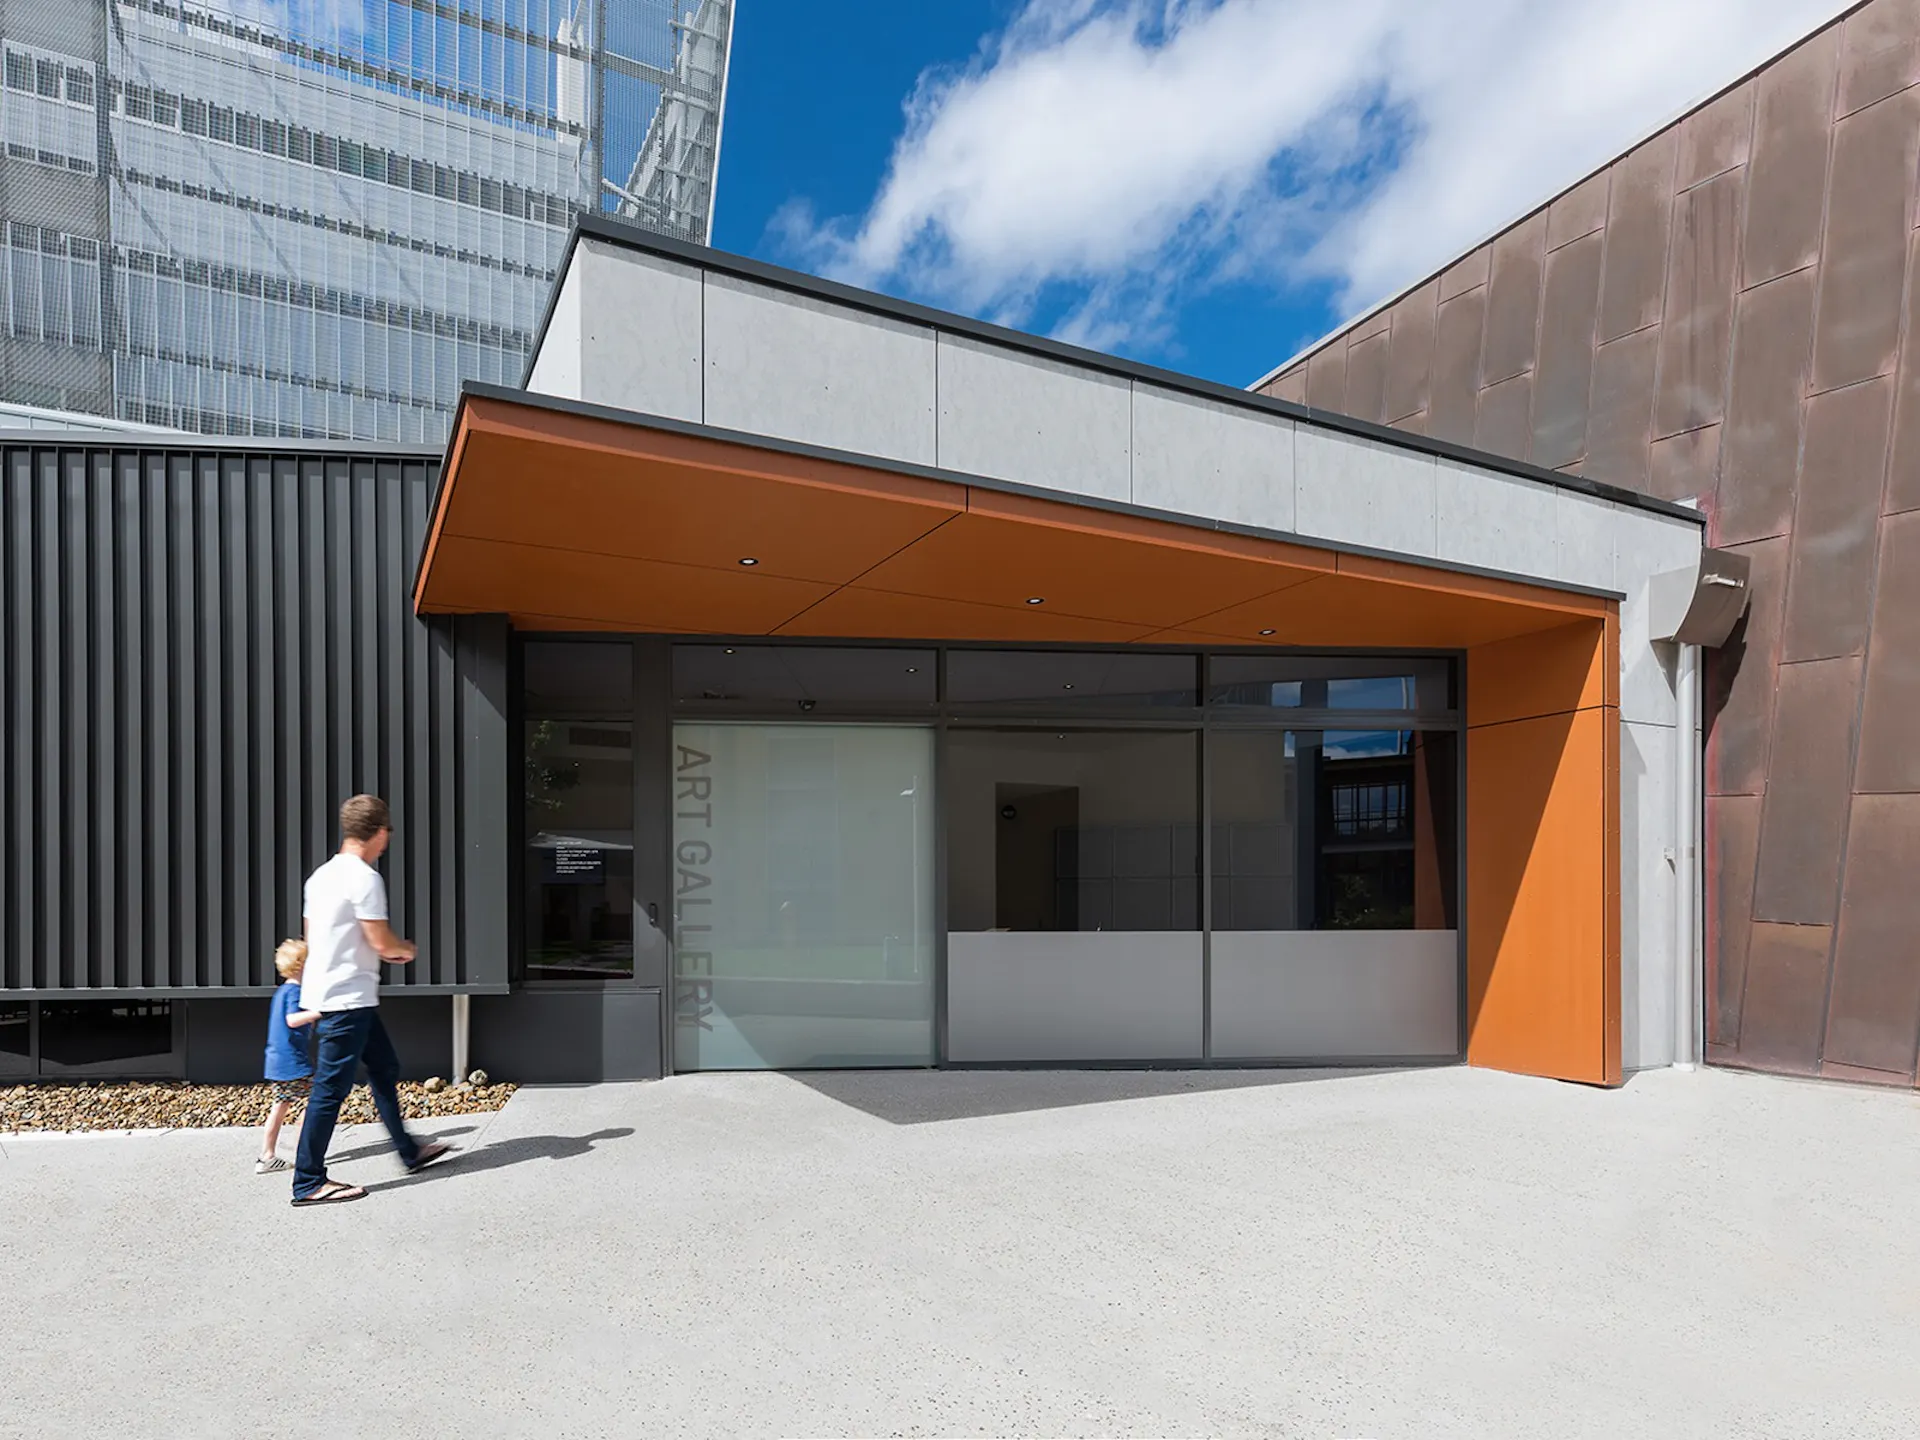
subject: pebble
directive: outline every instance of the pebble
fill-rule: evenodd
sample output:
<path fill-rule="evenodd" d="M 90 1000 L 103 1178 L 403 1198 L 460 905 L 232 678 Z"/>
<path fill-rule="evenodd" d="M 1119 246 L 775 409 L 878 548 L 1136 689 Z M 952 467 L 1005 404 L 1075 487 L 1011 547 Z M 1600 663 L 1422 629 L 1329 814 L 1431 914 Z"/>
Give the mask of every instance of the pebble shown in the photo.
<path fill-rule="evenodd" d="M 272 1084 L 224 1086 L 177 1082 L 50 1082 L 0 1091 L 0 1134 L 33 1131 L 74 1131 L 207 1128 L 263 1125 L 274 1100 Z M 403 1115 L 410 1119 L 492 1112 L 503 1107 L 517 1087 L 504 1083 L 430 1091 L 426 1085 L 408 1082 L 399 1086 Z M 378 1119 L 367 1088 L 356 1086 L 340 1112 L 342 1124 L 371 1123 Z M 304 1105 L 295 1101 L 290 1123 L 296 1123 Z"/>

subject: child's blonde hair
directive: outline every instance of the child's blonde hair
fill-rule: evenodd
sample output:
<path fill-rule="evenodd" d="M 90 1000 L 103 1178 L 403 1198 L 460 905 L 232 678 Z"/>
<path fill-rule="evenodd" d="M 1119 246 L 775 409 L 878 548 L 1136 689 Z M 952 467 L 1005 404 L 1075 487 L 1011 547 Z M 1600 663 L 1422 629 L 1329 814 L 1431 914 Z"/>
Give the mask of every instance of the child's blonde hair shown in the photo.
<path fill-rule="evenodd" d="M 292 979 L 301 972 L 308 955 L 308 945 L 304 939 L 290 938 L 282 941 L 276 949 L 274 958 L 277 971 L 285 979 Z"/>

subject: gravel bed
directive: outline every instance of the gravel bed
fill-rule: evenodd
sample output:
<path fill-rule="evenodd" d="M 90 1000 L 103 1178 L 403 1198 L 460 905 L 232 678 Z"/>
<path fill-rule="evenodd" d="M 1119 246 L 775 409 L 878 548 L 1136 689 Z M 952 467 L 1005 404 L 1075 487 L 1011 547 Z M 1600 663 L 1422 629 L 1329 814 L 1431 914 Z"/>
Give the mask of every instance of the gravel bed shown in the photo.
<path fill-rule="evenodd" d="M 274 1100 L 270 1084 L 218 1085 L 177 1082 L 136 1083 L 103 1081 L 0 1086 L 0 1134 L 45 1131 L 108 1131 L 262 1126 Z M 447 1087 L 431 1093 L 420 1083 L 406 1082 L 398 1087 L 405 1117 L 415 1119 L 483 1113 L 499 1110 L 518 1087 L 508 1083 Z M 352 1091 L 340 1115 L 343 1125 L 378 1121 L 369 1091 L 363 1084 Z M 303 1107 L 297 1101 L 288 1117 L 288 1126 L 297 1126 Z"/>

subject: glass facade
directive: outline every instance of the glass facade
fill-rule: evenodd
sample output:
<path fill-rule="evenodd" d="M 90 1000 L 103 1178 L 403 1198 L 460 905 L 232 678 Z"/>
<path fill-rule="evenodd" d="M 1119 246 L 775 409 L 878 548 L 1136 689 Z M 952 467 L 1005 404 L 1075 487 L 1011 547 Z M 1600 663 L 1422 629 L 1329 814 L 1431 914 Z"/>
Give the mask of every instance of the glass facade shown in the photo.
<path fill-rule="evenodd" d="M 164 999 L 43 1001 L 38 1004 L 38 1053 L 40 1073 L 45 1077 L 102 1072 L 124 1075 L 176 1076 L 181 1073 L 183 1056 L 176 1042 L 172 1004 Z"/>
<path fill-rule="evenodd" d="M 936 702 L 936 652 L 931 650 L 873 647 L 854 648 L 768 645 L 710 646 L 682 645 L 674 648 L 673 665 L 674 698 L 677 706 L 739 705 L 744 707 L 789 706 L 804 714 L 820 708 L 929 708 Z"/>
<path fill-rule="evenodd" d="M 972 1063 L 1446 1059 L 1459 1054 L 1462 972 L 1459 925 L 1461 723 L 1451 658 L 792 643 L 678 643 L 655 636 L 523 644 L 527 918 L 524 978 L 661 987 L 677 1069 L 826 1068 Z M 671 959 L 635 957 L 633 935 L 670 930 Z"/>
<path fill-rule="evenodd" d="M 934 731 L 926 727 L 683 723 L 674 726 L 675 1064 L 686 1070 L 926 1066 L 935 1060 Z"/>
<path fill-rule="evenodd" d="M 33 1074 L 32 1025 L 32 1008 L 28 1002 L 0 1002 L 0 1077 L 24 1076 Z"/>
<path fill-rule="evenodd" d="M 702 243 L 707 236 L 732 14 L 731 0 L 364 0 L 346 5 L 260 5 L 237 0 L 12 0 L 0 22 L 1 231 L 0 399 L 207 433 L 439 443 L 462 380 L 519 383 L 571 219 L 583 209 Z"/>
<path fill-rule="evenodd" d="M 634 779 L 631 645 L 548 643 L 527 645 L 524 654 L 524 871 L 526 878 L 526 978 L 549 980 L 631 979 L 634 973 Z"/>
<path fill-rule="evenodd" d="M 946 772 L 949 930 L 1011 933 L 1189 931 L 1199 929 L 1200 867 L 1197 733 L 1135 731 L 955 730 L 947 737 Z"/>

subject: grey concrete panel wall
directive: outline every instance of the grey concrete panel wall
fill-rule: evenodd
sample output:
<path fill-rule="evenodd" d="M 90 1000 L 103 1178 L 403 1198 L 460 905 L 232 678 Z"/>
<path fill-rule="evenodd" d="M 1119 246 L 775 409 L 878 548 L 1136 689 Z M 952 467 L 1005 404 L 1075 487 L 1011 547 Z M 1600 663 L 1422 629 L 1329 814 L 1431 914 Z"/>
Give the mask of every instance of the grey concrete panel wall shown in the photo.
<path fill-rule="evenodd" d="M 583 238 L 577 248 L 574 266 L 583 276 L 580 324 L 579 393 L 569 398 L 692 422 L 703 420 L 703 276 L 697 268 L 655 256 L 634 253 Z"/>
<path fill-rule="evenodd" d="M 894 316 L 863 300 L 761 277 L 582 238 L 566 283 L 581 275 L 580 387 L 588 400 L 846 453 L 1300 535 L 1304 539 L 1495 569 L 1546 582 L 1615 589 L 1619 506 L 1458 459 L 1447 459 L 1450 524 L 1442 524 L 1434 455 L 1282 416 L 965 331 L 930 312 Z M 1358 370 L 1371 413 L 1446 389 L 1449 367 L 1479 361 L 1480 322 L 1450 348 L 1424 311 L 1409 336 L 1388 346 L 1390 317 L 1381 320 L 1375 351 Z M 655 325 L 671 361 L 634 353 L 631 325 L 597 333 L 598 297 L 618 293 Z M 1553 495 L 1554 523 L 1526 536 L 1516 515 L 1496 533 L 1483 524 L 1515 498 L 1530 513 L 1538 495 Z M 549 375 L 548 345 L 567 346 L 564 287 L 534 372 Z M 1500 409 L 1469 385 L 1461 390 L 1470 439 L 1475 415 Z M 1423 409 L 1395 419 L 1402 428 L 1445 430 Z M 1354 377 L 1345 366 L 1321 379 L 1345 395 Z M 1533 383 L 1528 371 L 1502 382 L 1524 400 Z M 1554 355 L 1574 366 L 1569 335 L 1556 333 Z M 1632 520 L 1673 528 L 1673 518 L 1635 511 Z M 1517 433 L 1531 423 L 1524 402 L 1510 419 Z M 1594 405 L 1612 424 L 1620 405 Z M 1652 407 L 1650 364 L 1643 406 Z"/>
<path fill-rule="evenodd" d="M 1153 932 L 1026 933 L 968 932 L 948 936 L 947 1058 L 955 1062 L 1146 1061 L 1199 1060 L 1203 1049 L 1202 937 L 1197 933 Z"/>
<path fill-rule="evenodd" d="M 396 926 L 421 943 L 420 962 L 391 972 L 396 990 L 505 984 L 494 852 L 505 853 L 499 805 L 470 827 L 462 776 L 507 775 L 504 725 L 479 726 L 476 686 L 498 698 L 505 626 L 466 621 L 467 643 L 456 648 L 453 625 L 411 615 L 410 584 L 424 535 L 435 468 L 430 459 L 141 446 L 104 438 L 7 447 L 0 455 L 0 777 L 0 990 L 19 992 L 268 991 L 277 981 L 270 957 L 279 938 L 299 932 L 303 877 L 337 845 L 337 805 L 356 790 L 385 794 L 394 811 L 396 838 L 383 865 Z"/>
<path fill-rule="evenodd" d="M 1211 939 L 1212 1049 L 1215 1059 L 1336 1059 L 1451 1058 L 1460 1054 L 1458 933 L 1451 930 L 1216 932 Z"/>
<path fill-rule="evenodd" d="M 724 274 L 708 273 L 705 282 L 705 419 L 714 426 L 919 465 L 935 464 L 935 336 L 933 328 L 862 312 Z"/>
<path fill-rule="evenodd" d="M 1296 433 L 1295 456 L 1296 531 L 1303 536 L 1359 545 L 1430 558 L 1436 553 L 1436 461 L 1432 456 L 1406 451 L 1381 442 L 1301 426 Z"/>
<path fill-rule="evenodd" d="M 586 284 L 587 264 L 575 263 L 561 275 L 544 332 L 529 367 L 526 388 L 537 393 L 573 399 L 584 399 L 582 356 L 583 290 Z"/>
<path fill-rule="evenodd" d="M 1448 460 L 1439 460 L 1435 474 L 1437 558 L 1480 567 L 1522 574 L 1551 573 L 1559 567 L 1557 498 L 1561 493 L 1546 485 L 1497 476 Z"/>
<path fill-rule="evenodd" d="M 1675 957 L 1671 941 L 1674 868 L 1665 859 L 1674 810 L 1672 763 L 1675 732 L 1671 724 L 1621 724 L 1620 781 L 1623 854 L 1636 856 L 1636 863 L 1623 864 L 1621 873 L 1622 1021 L 1622 1063 L 1625 1071 L 1669 1065 L 1673 1060 Z"/>
<path fill-rule="evenodd" d="M 1729 1064 L 1911 1086 L 1920 1042 L 1912 934 L 1920 933 L 1920 887 L 1884 888 L 1885 818 L 1875 797 L 1915 788 L 1885 771 L 1885 755 L 1920 732 L 1909 716 L 1895 741 L 1872 678 L 1920 671 L 1916 632 L 1888 595 L 1905 596 L 1895 540 L 1920 496 L 1920 327 L 1920 168 L 1920 9 L 1909 0 L 1855 4 L 1797 45 L 1549 203 L 1550 213 L 1579 193 L 1608 188 L 1600 295 L 1584 436 L 1571 435 L 1580 402 L 1571 385 L 1556 402 L 1551 463 L 1601 481 L 1700 505 L 1709 543 L 1739 548 L 1755 562 L 1748 619 L 1706 664 L 1707 1056 Z M 1618 507 L 1609 521 L 1567 496 L 1560 515 L 1566 579 L 1604 584 L 1602 530 L 1614 531 L 1613 587 L 1621 592 L 1623 766 L 1662 743 L 1634 726 L 1673 723 L 1671 673 L 1646 642 L 1643 579 L 1684 558 L 1654 518 Z M 1424 335 L 1426 290 L 1419 286 L 1298 360 L 1267 387 L 1291 395 L 1379 333 Z M 1534 435 L 1542 434 L 1539 398 L 1575 370 L 1585 304 L 1556 311 L 1544 304 Z M 1430 412 L 1438 418 L 1442 397 L 1483 392 L 1482 360 L 1491 336 L 1464 343 L 1435 352 Z M 1623 855 L 1623 889 L 1659 880 L 1658 854 Z M 1652 949 L 1641 955 L 1641 1029 L 1654 1036 Z M 1652 845 L 1652 801 L 1624 824 L 1623 848 Z M 1459 284 L 1440 278 L 1441 300 L 1477 285 L 1487 246 Z M 1857 906 L 1873 908 L 1874 923 L 1847 928 Z"/>
<path fill-rule="evenodd" d="M 939 419 L 938 463 L 944 468 L 1022 483 L 1043 485 L 1074 494 L 1124 501 L 1131 499 L 1131 381 L 961 336 L 941 334 L 938 347 Z"/>
<path fill-rule="evenodd" d="M 509 995 L 477 995 L 472 1003 L 470 1043 L 472 1062 L 495 1078 L 517 1082 L 557 1084 L 657 1078 L 662 1074 L 660 991 L 653 989 L 628 990 L 522 990 Z"/>
<path fill-rule="evenodd" d="M 1136 504 L 1235 523 L 1284 530 L 1294 529 L 1294 422 L 1136 382 L 1132 398 L 1132 499 Z"/>
<path fill-rule="evenodd" d="M 1612 502 L 1572 492 L 1561 492 L 1555 496 L 1556 540 L 1559 551 L 1558 569 L 1562 577 L 1577 583 L 1605 589 L 1618 589 L 1615 563 L 1619 507 Z"/>
<path fill-rule="evenodd" d="M 1621 653 L 1620 704 L 1622 721 L 1672 725 L 1676 722 L 1672 647 L 1654 645 L 1650 640 L 1647 581 L 1650 576 L 1696 563 L 1701 543 L 1700 528 L 1684 522 L 1642 523 L 1660 519 L 1617 508 L 1613 520 L 1616 539 L 1615 586 L 1626 593 L 1620 609 Z"/>

